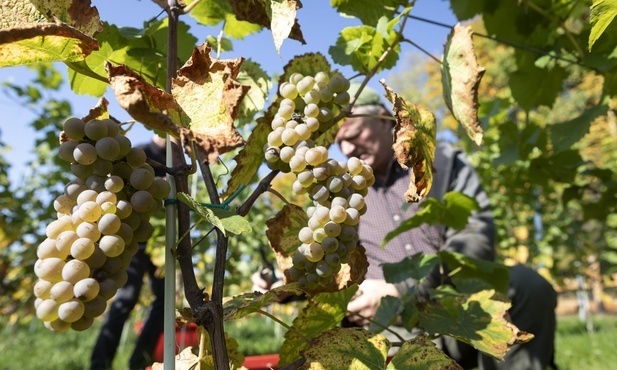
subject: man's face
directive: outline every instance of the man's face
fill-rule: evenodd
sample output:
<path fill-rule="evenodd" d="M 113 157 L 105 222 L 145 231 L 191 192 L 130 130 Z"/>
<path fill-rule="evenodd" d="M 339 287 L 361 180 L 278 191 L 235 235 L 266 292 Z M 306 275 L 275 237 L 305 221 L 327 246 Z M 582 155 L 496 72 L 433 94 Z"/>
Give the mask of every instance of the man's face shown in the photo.
<path fill-rule="evenodd" d="M 381 167 L 385 168 L 392 157 L 392 140 L 391 123 L 385 120 L 365 117 L 353 117 L 346 120 L 337 134 L 336 141 L 339 145 L 343 154 L 349 157 L 354 156 L 363 160 L 375 170 Z"/>

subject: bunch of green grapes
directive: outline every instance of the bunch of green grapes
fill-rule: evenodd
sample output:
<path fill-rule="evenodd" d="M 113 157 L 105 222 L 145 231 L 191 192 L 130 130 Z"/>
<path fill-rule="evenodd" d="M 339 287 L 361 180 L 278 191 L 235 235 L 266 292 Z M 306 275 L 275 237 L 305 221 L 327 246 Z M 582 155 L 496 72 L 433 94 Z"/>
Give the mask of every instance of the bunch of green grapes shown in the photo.
<path fill-rule="evenodd" d="M 321 71 L 314 77 L 293 74 L 289 81 L 279 86 L 279 92 L 283 98 L 277 114 L 272 122 L 272 128 L 265 151 L 265 157 L 271 167 L 298 175 L 291 188 L 298 194 L 307 194 L 314 204 L 307 209 L 308 225 L 300 230 L 298 237 L 301 244 L 293 257 L 293 264 L 289 272 L 292 281 L 298 281 L 303 288 L 312 289 L 319 284 L 327 284 L 340 269 L 342 264 L 349 262 L 351 254 L 358 245 L 358 225 L 360 216 L 366 212 L 364 197 L 375 180 L 371 167 L 358 158 L 352 157 L 345 162 L 328 159 L 328 148 L 314 145 L 313 139 L 331 125 L 333 117 L 328 104 L 346 105 L 349 101 L 349 81 L 337 75 L 331 78 Z"/>
<path fill-rule="evenodd" d="M 326 72 L 319 72 L 314 76 L 304 76 L 298 73 L 291 74 L 288 82 L 282 83 L 279 88 L 279 93 L 283 98 L 279 104 L 279 108 L 271 123 L 272 132 L 268 135 L 268 142 L 265 148 L 265 154 L 268 166 L 272 169 L 276 169 L 286 172 L 292 171 L 296 173 L 302 171 L 303 161 L 301 160 L 302 154 L 295 151 L 300 147 L 304 147 L 301 142 L 309 142 L 321 134 L 326 128 L 331 126 L 335 117 L 333 112 L 340 107 L 347 106 L 351 98 L 347 91 L 350 85 L 349 81 L 340 75 L 329 76 Z"/>
<path fill-rule="evenodd" d="M 46 227 L 46 238 L 38 247 L 34 270 L 39 279 L 34 286 L 36 316 L 45 322 L 45 326 L 54 331 L 63 332 L 70 328 L 79 331 L 89 328 L 94 318 L 103 314 L 107 306 L 107 302 L 127 280 L 126 269 L 138 248 L 138 243 L 147 241 L 154 230 L 149 221 L 150 214 L 162 207 L 162 200 L 169 195 L 170 186 L 164 179 L 155 178 L 153 169 L 146 161 L 146 153 L 140 148 L 133 148 L 130 140 L 120 133 L 117 123 L 110 119 L 83 121 L 77 118 L 69 118 L 64 125 L 64 135 L 70 139 L 61 144 L 59 154 L 61 158 L 71 163 L 71 172 L 77 178 L 65 185 L 64 193 L 52 202 L 58 217 Z"/>

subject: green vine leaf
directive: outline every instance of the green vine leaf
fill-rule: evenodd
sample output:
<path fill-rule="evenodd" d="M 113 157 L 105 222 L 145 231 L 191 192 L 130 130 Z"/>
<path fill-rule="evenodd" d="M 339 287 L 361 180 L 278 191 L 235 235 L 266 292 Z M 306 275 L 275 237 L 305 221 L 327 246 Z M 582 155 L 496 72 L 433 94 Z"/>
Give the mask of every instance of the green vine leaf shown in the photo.
<path fill-rule="evenodd" d="M 237 81 L 243 85 L 251 86 L 245 98 L 242 100 L 237 118 L 238 126 L 252 122 L 255 115 L 263 110 L 265 106 L 268 93 L 272 85 L 269 75 L 263 70 L 259 64 L 250 60 L 245 60 L 243 63 L 237 78 Z"/>
<path fill-rule="evenodd" d="M 469 257 L 459 253 L 447 251 L 440 251 L 437 255 L 448 267 L 449 271 L 458 271 L 452 275 L 452 281 L 456 287 L 458 292 L 465 293 L 474 293 L 484 289 L 493 289 L 500 293 L 505 295 L 509 286 L 509 267 L 495 262 Z"/>
<path fill-rule="evenodd" d="M 399 283 L 411 277 L 419 281 L 425 278 L 433 268 L 433 267 L 441 262 L 440 258 L 435 254 L 429 254 L 417 253 L 412 256 L 407 257 L 396 263 L 387 263 L 381 264 L 386 282 L 394 284 Z"/>
<path fill-rule="evenodd" d="M 498 359 L 502 360 L 509 347 L 515 344 L 524 343 L 532 339 L 533 335 L 521 331 L 512 324 L 506 320 L 507 311 L 512 304 L 494 298 L 495 290 L 484 290 L 474 294 L 454 296 L 450 294 L 436 302 L 428 301 L 421 310 L 419 320 L 421 326 L 429 333 L 438 333 L 451 336 L 470 345 L 484 353 Z"/>
<path fill-rule="evenodd" d="M 480 209 L 477 200 L 459 192 L 447 192 L 443 198 L 443 203 L 439 200 L 435 198 L 428 198 L 420 205 L 421 209 L 410 218 L 404 221 L 394 230 L 388 233 L 381 245 L 384 246 L 397 235 L 426 223 L 431 225 L 440 224 L 456 229 L 461 229 L 467 225 L 468 219 L 473 211 Z"/>
<path fill-rule="evenodd" d="M 381 335 L 372 333 L 362 328 L 334 328 L 318 336 L 311 341 L 311 346 L 302 353 L 305 360 L 304 364 L 298 369 L 307 370 L 336 370 L 340 369 L 369 370 L 385 369 L 387 353 L 391 345 L 387 338 Z"/>
<path fill-rule="evenodd" d="M 218 208 L 211 208 L 203 205 L 196 201 L 186 193 L 180 192 L 176 194 L 178 199 L 193 209 L 209 222 L 224 233 L 229 232 L 236 235 L 252 231 L 252 229 L 248 221 L 243 217 L 231 211 Z"/>
<path fill-rule="evenodd" d="M 42 62 L 57 61 L 77 62 L 99 48 L 94 36 L 102 28 L 97 9 L 91 6 L 90 1 L 66 0 L 47 2 L 43 2 L 23 0 L 10 0 L 3 3 L 0 9 L 0 67 Z"/>
<path fill-rule="evenodd" d="M 590 52 L 594 44 L 605 31 L 617 15 L 617 0 L 595 0 L 591 7 L 590 22 L 592 27 L 589 35 L 588 48 Z"/>
<path fill-rule="evenodd" d="M 377 2 L 370 0 L 331 0 L 330 3 L 340 13 L 345 15 L 359 18 L 364 25 L 374 26 L 383 17 L 392 18 L 400 6 L 404 6 L 409 2 L 405 0 L 384 0 Z"/>
<path fill-rule="evenodd" d="M 426 335 L 419 335 L 414 338 L 404 343 L 398 352 L 393 357 L 388 365 L 387 370 L 414 369 L 437 369 L 446 370 L 462 370 L 463 368 L 455 361 L 449 357 L 433 343 L 430 337 Z"/>
<path fill-rule="evenodd" d="M 384 296 L 381 300 L 376 313 L 369 325 L 368 330 L 373 333 L 379 333 L 383 331 L 391 325 L 394 325 L 404 307 L 404 302 L 399 298 L 391 296 Z"/>
<path fill-rule="evenodd" d="M 205 152 L 209 163 L 214 163 L 218 160 L 218 156 L 246 143 L 235 127 L 234 122 L 239 110 L 240 103 L 248 91 L 249 87 L 236 82 L 242 62 L 241 58 L 230 60 L 217 60 L 210 57 L 211 47 L 206 43 L 195 48 L 191 57 L 183 67 L 178 70 L 178 77 L 173 80 L 172 93 L 179 106 L 190 120 L 189 127 L 194 135 L 196 142 Z"/>
<path fill-rule="evenodd" d="M 356 71 L 360 73 L 367 73 L 372 70 L 389 47 L 394 46 L 377 70 L 377 72 L 394 67 L 398 59 L 398 55 L 400 51 L 400 46 L 398 43 L 394 44 L 397 39 L 397 34 L 393 27 L 399 22 L 399 17 L 389 21 L 384 17 L 379 21 L 387 23 L 377 25 L 378 28 L 364 25 L 362 26 L 348 27 L 342 30 L 336 44 L 329 48 L 329 52 L 334 62 L 343 65 L 349 65 Z"/>
<path fill-rule="evenodd" d="M 301 351 L 308 347 L 307 339 L 312 339 L 318 336 L 325 331 L 332 329 L 339 325 L 344 316 L 347 311 L 347 306 L 349 302 L 358 289 L 357 284 L 350 287 L 334 293 L 321 293 L 314 296 L 310 299 L 308 303 L 294 320 L 292 326 L 293 330 L 289 330 L 285 335 L 285 340 L 281 347 L 279 365 L 287 364 L 301 358 Z M 302 337 L 297 333 L 302 333 Z"/>
<path fill-rule="evenodd" d="M 253 313 L 258 312 L 261 308 L 280 301 L 278 297 L 282 295 L 300 295 L 304 293 L 299 287 L 297 283 L 290 283 L 273 289 L 262 294 L 257 292 L 244 294 L 234 297 L 223 304 L 223 314 L 225 320 L 233 320 L 241 318 Z"/>
<path fill-rule="evenodd" d="M 234 13 L 230 2 L 225 0 L 210 0 L 206 1 L 200 1 L 192 10 L 189 14 L 193 17 L 200 23 L 207 26 L 215 26 L 223 22 L 222 32 L 229 37 L 237 39 L 242 39 L 248 35 L 252 34 L 259 31 L 263 28 L 262 25 L 252 23 L 238 19 Z M 188 6 L 197 0 L 191 0 L 187 2 Z"/>
<path fill-rule="evenodd" d="M 410 168 L 410 185 L 404 196 L 407 202 L 417 202 L 425 197 L 429 192 L 432 185 L 432 165 L 434 158 L 436 146 L 436 125 L 435 116 L 427 109 L 408 102 L 396 93 L 381 80 L 382 84 L 386 90 L 386 97 L 393 105 L 393 112 L 396 120 L 393 149 L 398 163 L 406 170 Z"/>
<path fill-rule="evenodd" d="M 472 140 L 479 146 L 482 140 L 482 130 L 481 123 L 478 118 L 478 88 L 485 69 L 478 64 L 473 44 L 471 27 L 457 24 L 452 30 L 446 42 L 442 67 L 442 87 L 445 102 L 453 115 L 465 129 Z"/>

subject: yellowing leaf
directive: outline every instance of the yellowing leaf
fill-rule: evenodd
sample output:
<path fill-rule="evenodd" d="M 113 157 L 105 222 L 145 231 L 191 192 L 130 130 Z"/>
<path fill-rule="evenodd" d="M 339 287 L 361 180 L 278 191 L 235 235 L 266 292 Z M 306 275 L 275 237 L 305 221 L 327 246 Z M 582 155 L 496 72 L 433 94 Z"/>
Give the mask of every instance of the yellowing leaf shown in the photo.
<path fill-rule="evenodd" d="M 406 342 L 402 346 L 389 363 L 387 368 L 388 370 L 407 369 L 427 369 L 432 368 L 444 370 L 462 370 L 463 368 L 441 350 L 436 347 L 429 336 L 425 335 L 418 335 L 418 336 Z"/>
<path fill-rule="evenodd" d="M 526 342 L 532 339 L 533 335 L 520 330 L 506 319 L 507 311 L 510 307 L 510 303 L 499 300 L 494 297 L 495 290 L 483 290 L 474 294 L 460 296 L 456 298 L 448 297 L 437 302 L 428 302 L 420 311 L 419 324 L 430 333 L 438 333 L 451 336 L 469 344 L 484 353 L 501 360 L 512 345 Z"/>
<path fill-rule="evenodd" d="M 142 77 L 126 66 L 114 66 L 107 62 L 106 68 L 110 83 L 119 104 L 123 108 L 135 119 L 150 128 L 164 132 L 179 138 L 183 124 L 187 119 L 178 104 L 171 95 L 145 81 Z"/>
<path fill-rule="evenodd" d="M 107 108 L 109 104 L 106 98 L 101 98 L 96 105 L 96 106 L 91 109 L 90 110 L 87 116 L 86 116 L 81 119 L 85 122 L 87 122 L 93 119 L 105 119 L 109 118 L 109 113 Z"/>
<path fill-rule="evenodd" d="M 208 156 L 208 160 L 211 164 L 217 161 L 218 156 L 244 144 L 244 140 L 233 124 L 238 112 L 241 101 L 248 91 L 249 86 L 244 86 L 235 80 L 238 75 L 243 58 L 231 60 L 217 60 L 210 57 L 211 48 L 207 43 L 194 48 L 193 54 L 187 62 L 178 72 L 178 77 L 173 80 L 172 95 L 190 120 L 189 127 L 194 134 L 196 142 Z"/>
<path fill-rule="evenodd" d="M 435 156 L 436 140 L 436 123 L 434 115 L 428 110 L 422 107 L 409 103 L 397 94 L 381 80 L 382 84 L 386 90 L 386 98 L 393 103 L 393 112 L 396 120 L 393 149 L 398 163 L 405 169 L 411 168 L 409 187 L 405 194 L 406 202 L 417 202 L 426 197 L 432 187 L 432 164 Z"/>
<path fill-rule="evenodd" d="M 0 67 L 48 61 L 64 61 L 73 62 L 82 60 L 93 51 L 98 49 L 98 42 L 92 37 L 102 29 L 97 9 L 91 6 L 90 1 L 68 0 L 42 2 L 38 1 L 16 0 L 3 1 L 0 7 Z"/>
<path fill-rule="evenodd" d="M 457 24 L 449 35 L 445 48 L 442 69 L 442 77 L 443 93 L 446 104 L 454 116 L 465 129 L 472 140 L 479 146 L 482 140 L 482 131 L 481 124 L 478 118 L 478 88 L 485 69 L 478 65 L 473 44 L 471 27 Z"/>
<path fill-rule="evenodd" d="M 302 353 L 306 361 L 299 369 L 324 370 L 343 369 L 368 370 L 385 369 L 387 353 L 391 345 L 387 338 L 382 335 L 372 333 L 365 329 L 361 328 L 335 328 L 325 332 L 311 341 L 311 346 Z"/>

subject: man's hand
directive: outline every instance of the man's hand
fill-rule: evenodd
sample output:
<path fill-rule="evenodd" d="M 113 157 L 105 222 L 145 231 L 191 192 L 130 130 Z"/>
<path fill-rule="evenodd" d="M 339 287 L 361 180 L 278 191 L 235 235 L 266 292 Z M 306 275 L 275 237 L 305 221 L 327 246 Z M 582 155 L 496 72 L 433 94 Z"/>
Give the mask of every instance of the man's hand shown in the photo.
<path fill-rule="evenodd" d="M 272 271 L 268 268 L 262 268 L 261 270 L 256 272 L 252 274 L 251 279 L 253 285 L 252 290 L 264 293 L 270 290 L 279 286 L 283 285 L 283 279 L 281 271 L 275 269 L 273 282 L 273 275 Z"/>
<path fill-rule="evenodd" d="M 372 319 L 376 312 L 382 297 L 387 296 L 387 295 L 397 297 L 399 296 L 398 291 L 394 285 L 386 282 L 385 280 L 373 279 L 368 279 L 363 281 L 359 286 L 358 296 L 348 303 L 348 311 L 354 312 L 360 314 L 360 316 L 348 313 L 348 320 L 360 326 L 364 326 L 369 324 L 368 319 Z"/>

